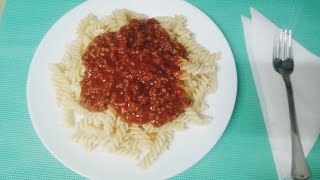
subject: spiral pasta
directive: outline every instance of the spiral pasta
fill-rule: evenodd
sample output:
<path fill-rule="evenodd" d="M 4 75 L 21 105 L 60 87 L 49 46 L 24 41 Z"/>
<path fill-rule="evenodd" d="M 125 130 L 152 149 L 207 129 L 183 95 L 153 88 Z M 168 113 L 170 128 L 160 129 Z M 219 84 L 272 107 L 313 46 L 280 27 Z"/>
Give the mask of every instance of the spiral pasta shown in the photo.
<path fill-rule="evenodd" d="M 82 63 L 81 58 L 85 51 L 88 44 L 100 33 L 112 31 L 118 31 L 121 26 L 128 24 L 131 19 L 144 19 L 148 17 L 125 9 L 118 9 L 113 11 L 111 15 L 99 19 L 95 16 L 90 14 L 79 23 L 77 31 L 78 37 L 67 48 L 61 62 L 57 64 L 52 64 L 49 69 L 52 73 L 52 80 L 56 95 L 57 104 L 63 111 L 66 124 L 74 129 L 74 133 L 72 137 L 73 141 L 81 143 L 87 150 L 91 150 L 101 145 L 106 151 L 132 158 L 138 161 L 138 166 L 142 168 L 147 168 L 156 160 L 161 153 L 168 149 L 169 145 L 173 138 L 175 131 L 186 129 L 190 123 L 203 124 L 208 123 L 210 118 L 201 114 L 206 106 L 204 98 L 207 93 L 215 90 L 217 85 L 216 78 L 216 63 L 221 54 L 211 53 L 197 43 L 188 29 L 186 29 L 186 20 L 183 16 L 167 17 L 155 17 L 167 31 L 171 39 L 175 40 L 185 46 L 188 52 L 188 57 L 181 60 L 180 68 L 185 72 L 180 78 L 184 82 L 185 88 L 188 94 L 193 101 L 193 106 L 187 109 L 174 120 L 160 127 L 155 127 L 150 124 L 138 125 L 126 123 L 116 112 L 111 106 L 103 112 L 91 112 L 79 105 L 81 88 L 80 83 L 84 76 L 85 68 Z"/>

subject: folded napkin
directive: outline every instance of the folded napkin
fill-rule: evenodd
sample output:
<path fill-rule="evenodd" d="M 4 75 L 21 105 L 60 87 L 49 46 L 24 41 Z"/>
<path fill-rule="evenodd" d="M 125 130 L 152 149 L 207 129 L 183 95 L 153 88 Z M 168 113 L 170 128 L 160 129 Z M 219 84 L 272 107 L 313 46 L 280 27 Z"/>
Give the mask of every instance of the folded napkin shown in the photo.
<path fill-rule="evenodd" d="M 291 144 L 290 123 L 289 110 L 285 86 L 283 81 L 281 75 L 274 71 L 272 64 L 272 57 L 274 34 L 279 28 L 272 23 L 255 9 L 251 9 L 251 20 L 243 16 L 242 17 L 244 32 L 248 55 L 264 117 L 275 163 L 279 179 L 291 179 Z M 320 84 L 317 79 L 320 75 L 320 58 L 311 53 L 294 40 L 293 45 L 295 67 L 294 71 L 291 75 L 291 79 L 293 88 L 297 118 L 303 149 L 306 156 L 309 153 L 319 134 L 320 130 L 320 114 L 318 110 L 320 106 Z"/>

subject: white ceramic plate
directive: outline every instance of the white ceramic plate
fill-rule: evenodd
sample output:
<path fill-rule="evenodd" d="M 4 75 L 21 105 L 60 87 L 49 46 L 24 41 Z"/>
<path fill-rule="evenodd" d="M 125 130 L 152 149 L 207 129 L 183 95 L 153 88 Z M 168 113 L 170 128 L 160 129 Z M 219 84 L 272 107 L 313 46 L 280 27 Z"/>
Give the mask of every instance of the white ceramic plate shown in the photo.
<path fill-rule="evenodd" d="M 204 157 L 218 141 L 227 126 L 232 114 L 236 98 L 237 88 L 237 80 L 235 64 L 231 50 L 224 36 L 214 22 L 198 9 L 184 1 L 180 0 L 119 0 L 115 1 L 109 0 L 89 0 L 70 11 L 54 24 L 42 40 L 35 53 L 30 67 L 27 88 L 28 107 L 32 122 L 35 130 L 42 142 L 55 158 L 74 171 L 83 176 L 93 179 L 163 179 L 171 177 L 187 169 L 196 163 Z M 169 150 L 162 154 L 152 167 L 144 171 L 138 170 L 133 161 L 97 150 L 92 152 L 87 152 L 78 144 L 73 143 L 70 138 L 72 131 L 61 126 L 61 117 L 60 112 L 55 103 L 53 89 L 49 78 L 48 63 L 55 63 L 59 62 L 63 55 L 66 45 L 76 38 L 76 27 L 79 21 L 90 12 L 98 16 L 108 15 L 116 8 L 125 8 L 148 15 L 149 17 L 158 16 L 173 16 L 176 14 L 184 15 L 187 19 L 188 28 L 193 32 L 198 42 L 212 52 L 221 51 L 222 57 L 218 64 L 218 89 L 216 93 L 207 97 L 207 101 L 210 107 L 207 113 L 215 119 L 210 125 L 202 127 L 194 127 L 182 132 L 176 133 L 175 138 L 172 143 Z"/>

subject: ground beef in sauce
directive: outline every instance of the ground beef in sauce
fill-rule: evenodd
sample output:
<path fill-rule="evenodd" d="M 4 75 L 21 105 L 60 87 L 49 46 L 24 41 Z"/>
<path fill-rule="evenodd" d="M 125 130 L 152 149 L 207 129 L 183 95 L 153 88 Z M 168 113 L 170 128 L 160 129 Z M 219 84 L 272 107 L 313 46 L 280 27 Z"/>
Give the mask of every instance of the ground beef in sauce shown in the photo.
<path fill-rule="evenodd" d="M 129 123 L 142 124 L 150 122 L 153 126 L 158 127 L 178 117 L 192 102 L 183 88 L 183 83 L 178 77 L 183 73 L 179 67 L 179 61 L 180 57 L 187 58 L 187 51 L 180 43 L 172 41 L 165 29 L 161 27 L 158 21 L 154 19 L 142 20 L 132 19 L 128 25 L 121 27 L 118 32 L 107 32 L 98 36 L 89 44 L 85 53 L 81 58 L 86 69 L 83 80 L 81 82 L 81 97 L 80 104 L 90 111 L 96 112 L 103 111 L 111 107 Z"/>

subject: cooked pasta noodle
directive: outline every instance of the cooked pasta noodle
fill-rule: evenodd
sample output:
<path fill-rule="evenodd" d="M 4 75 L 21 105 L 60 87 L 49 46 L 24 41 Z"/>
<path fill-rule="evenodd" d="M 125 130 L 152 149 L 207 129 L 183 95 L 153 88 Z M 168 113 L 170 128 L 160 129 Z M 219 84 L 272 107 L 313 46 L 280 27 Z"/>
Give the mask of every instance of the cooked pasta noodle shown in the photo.
<path fill-rule="evenodd" d="M 161 153 L 168 149 L 169 145 L 173 138 L 174 132 L 180 130 L 187 128 L 190 123 L 205 124 L 209 122 L 209 117 L 204 116 L 202 113 L 206 106 L 204 99 L 207 93 L 215 90 L 217 85 L 216 78 L 216 62 L 219 58 L 221 54 L 211 53 L 197 43 L 188 29 L 186 29 L 186 20 L 183 16 L 167 17 L 155 17 L 167 31 L 171 39 L 176 41 L 184 45 L 188 53 L 187 59 L 181 59 L 180 68 L 185 72 L 180 78 L 184 83 L 186 91 L 193 102 L 193 106 L 187 109 L 177 118 L 171 122 L 167 123 L 160 127 L 155 127 L 149 123 L 142 125 L 128 124 L 118 115 L 114 109 L 110 107 L 106 110 L 102 112 L 91 112 L 79 105 L 81 88 L 80 83 L 84 76 L 85 68 L 82 63 L 81 57 L 84 53 L 88 44 L 100 33 L 111 31 L 118 31 L 121 26 L 128 24 L 131 19 L 144 19 L 148 17 L 125 9 L 119 9 L 112 12 L 112 14 L 99 19 L 95 16 L 90 14 L 79 23 L 77 31 L 78 35 L 76 39 L 69 45 L 61 62 L 57 64 L 50 65 L 50 69 L 52 76 L 53 85 L 55 90 L 57 103 L 61 109 L 63 109 L 65 121 L 67 126 L 74 127 L 74 133 L 72 139 L 76 142 L 82 143 L 87 150 L 91 150 L 100 145 L 107 151 L 116 153 L 139 161 L 138 166 L 142 168 L 147 168 L 156 160 Z"/>

